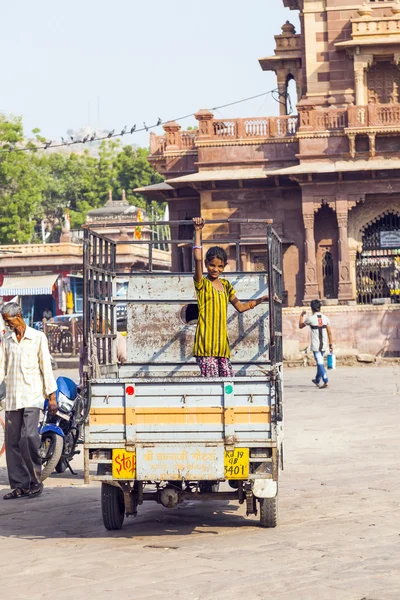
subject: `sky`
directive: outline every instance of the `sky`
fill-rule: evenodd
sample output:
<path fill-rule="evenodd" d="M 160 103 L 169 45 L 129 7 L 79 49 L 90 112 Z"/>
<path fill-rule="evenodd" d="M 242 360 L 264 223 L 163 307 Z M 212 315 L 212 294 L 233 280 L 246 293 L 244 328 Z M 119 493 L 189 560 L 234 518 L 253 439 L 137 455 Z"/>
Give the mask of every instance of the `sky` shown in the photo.
<path fill-rule="evenodd" d="M 257 59 L 274 54 L 274 38 L 287 18 L 298 27 L 297 13 L 284 8 L 282 0 L 203 0 L 198 3 L 188 0 L 78 0 L 58 1 L 50 0 L 6 2 L 2 10 L 0 112 L 21 116 L 27 137 L 36 126 L 47 139 L 58 140 L 70 129 L 76 130 L 85 127 L 121 130 L 125 126 L 155 124 L 160 117 L 164 122 L 194 112 L 201 108 L 211 108 L 268 91 L 276 87 L 276 75 L 262 71 Z M 270 95 L 216 111 L 216 118 L 278 115 L 278 106 Z M 124 137 L 123 142 L 149 146 L 149 133 L 139 133 Z M 181 122 L 182 128 L 198 124 L 193 117 Z M 154 130 L 158 135 L 164 133 L 160 127 Z"/>

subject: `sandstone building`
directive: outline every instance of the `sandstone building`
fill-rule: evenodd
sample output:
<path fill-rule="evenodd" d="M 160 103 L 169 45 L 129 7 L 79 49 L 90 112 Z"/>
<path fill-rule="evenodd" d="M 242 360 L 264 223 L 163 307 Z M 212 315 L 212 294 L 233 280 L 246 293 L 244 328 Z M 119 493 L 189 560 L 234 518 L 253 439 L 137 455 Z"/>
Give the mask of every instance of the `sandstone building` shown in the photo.
<path fill-rule="evenodd" d="M 369 305 L 379 300 L 394 304 L 400 297 L 400 1 L 370 0 L 363 4 L 353 0 L 282 0 L 285 6 L 299 13 L 301 27 L 298 33 L 288 21 L 276 37 L 275 55 L 258 60 L 262 69 L 275 72 L 281 100 L 279 116 L 220 120 L 204 109 L 197 112 L 198 131 L 183 131 L 178 123 L 167 123 L 164 136 L 151 136 L 151 162 L 166 178 L 166 182 L 140 191 L 150 197 L 168 199 L 171 218 L 189 218 L 200 213 L 207 219 L 231 217 L 272 218 L 284 244 L 284 274 L 286 305 L 299 306 L 318 296 L 343 305 L 356 304 Z M 241 249 L 241 262 L 262 269 L 265 251 L 257 243 L 262 233 L 249 224 L 239 234 L 253 241 Z M 285 99 L 288 83 L 295 79 L 298 96 L 297 115 L 288 115 Z M 175 248 L 173 267 L 190 266 L 190 248 Z M 229 232 L 218 231 L 222 239 Z"/>

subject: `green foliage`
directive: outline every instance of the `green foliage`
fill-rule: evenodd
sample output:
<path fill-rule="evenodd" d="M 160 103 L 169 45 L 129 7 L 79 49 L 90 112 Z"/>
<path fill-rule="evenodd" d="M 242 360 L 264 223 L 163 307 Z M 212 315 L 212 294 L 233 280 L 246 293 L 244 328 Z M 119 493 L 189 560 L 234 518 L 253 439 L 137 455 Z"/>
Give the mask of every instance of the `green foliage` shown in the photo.
<path fill-rule="evenodd" d="M 133 189 L 163 181 L 162 177 L 156 173 L 148 161 L 148 149 L 122 146 L 118 141 L 110 140 L 100 146 L 98 157 L 90 155 L 88 151 L 78 154 L 73 153 L 17 152 L 12 147 L 22 148 L 24 140 L 21 118 L 0 116 L 0 147 L 10 152 L 0 152 L 0 244 L 25 243 L 35 240 L 35 228 L 43 218 L 46 222 L 46 228 L 52 232 L 49 241 L 57 241 L 66 209 L 70 212 L 72 229 L 78 228 L 85 222 L 88 211 L 103 206 L 108 199 L 110 188 L 115 199 L 122 198 L 122 190 L 125 190 L 128 202 L 145 209 L 149 209 L 148 202 L 143 196 L 133 193 Z M 151 209 L 154 214 L 162 216 L 165 204 L 151 202 Z M 33 132 L 38 141 L 43 141 L 39 132 L 36 128 Z M 29 141 L 30 146 L 34 147 L 34 143 Z"/>
<path fill-rule="evenodd" d="M 11 149 L 13 145 L 23 142 L 23 132 L 21 118 L 6 118 L 0 114 L 0 144 L 3 149 L 11 151 L 0 153 L 0 243 L 5 244 L 29 242 L 32 238 L 37 217 L 40 213 L 44 189 L 44 181 L 41 173 L 37 166 L 36 155 L 31 152 L 17 152 Z"/>

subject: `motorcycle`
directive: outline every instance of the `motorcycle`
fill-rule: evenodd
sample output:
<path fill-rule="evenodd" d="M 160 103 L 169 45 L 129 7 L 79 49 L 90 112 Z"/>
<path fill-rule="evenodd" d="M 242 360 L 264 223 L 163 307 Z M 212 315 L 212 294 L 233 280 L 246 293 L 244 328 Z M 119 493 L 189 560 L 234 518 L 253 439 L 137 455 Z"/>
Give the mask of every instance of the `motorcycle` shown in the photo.
<path fill-rule="evenodd" d="M 56 381 L 57 385 L 56 397 L 58 408 L 56 415 L 50 416 L 48 410 L 48 400 L 45 401 L 43 419 L 39 426 L 39 432 L 41 436 L 41 444 L 39 452 L 41 457 L 43 466 L 42 473 L 42 481 L 51 475 L 54 470 L 58 473 L 63 473 L 68 467 L 72 474 L 76 475 L 69 463 L 75 455 L 81 452 L 75 448 L 82 442 L 83 425 L 87 417 L 84 400 L 79 392 L 76 384 L 70 378 L 59 376 Z"/>

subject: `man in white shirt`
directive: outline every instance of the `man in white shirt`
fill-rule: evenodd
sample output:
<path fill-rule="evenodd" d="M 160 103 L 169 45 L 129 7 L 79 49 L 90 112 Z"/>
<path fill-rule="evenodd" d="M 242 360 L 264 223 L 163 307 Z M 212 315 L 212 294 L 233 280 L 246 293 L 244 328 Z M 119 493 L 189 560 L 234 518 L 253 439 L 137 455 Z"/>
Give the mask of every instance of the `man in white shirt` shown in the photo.
<path fill-rule="evenodd" d="M 299 329 L 310 326 L 311 338 L 311 350 L 314 354 L 317 367 L 317 372 L 316 377 L 312 381 L 317 387 L 328 388 L 328 377 L 324 365 L 324 355 L 329 349 L 332 353 L 333 345 L 332 336 L 329 319 L 320 312 L 321 308 L 321 303 L 318 299 L 311 302 L 312 315 L 304 319 L 308 311 L 303 311 L 299 320 Z M 319 385 L 322 379 L 322 386 Z"/>
<path fill-rule="evenodd" d="M 6 456 L 9 481 L 12 491 L 4 496 L 5 500 L 26 497 L 31 498 L 40 495 L 43 489 L 41 481 L 41 460 L 39 456 L 40 438 L 38 431 L 40 414 L 45 398 L 49 398 L 49 413 L 54 415 L 57 411 L 56 393 L 57 386 L 52 370 L 50 355 L 46 336 L 41 332 L 25 325 L 20 306 L 14 302 L 9 302 L 0 309 L 5 325 L 9 330 L 5 335 L 0 346 L 0 383 L 5 379 L 6 385 L 5 413 L 6 431 Z"/>

